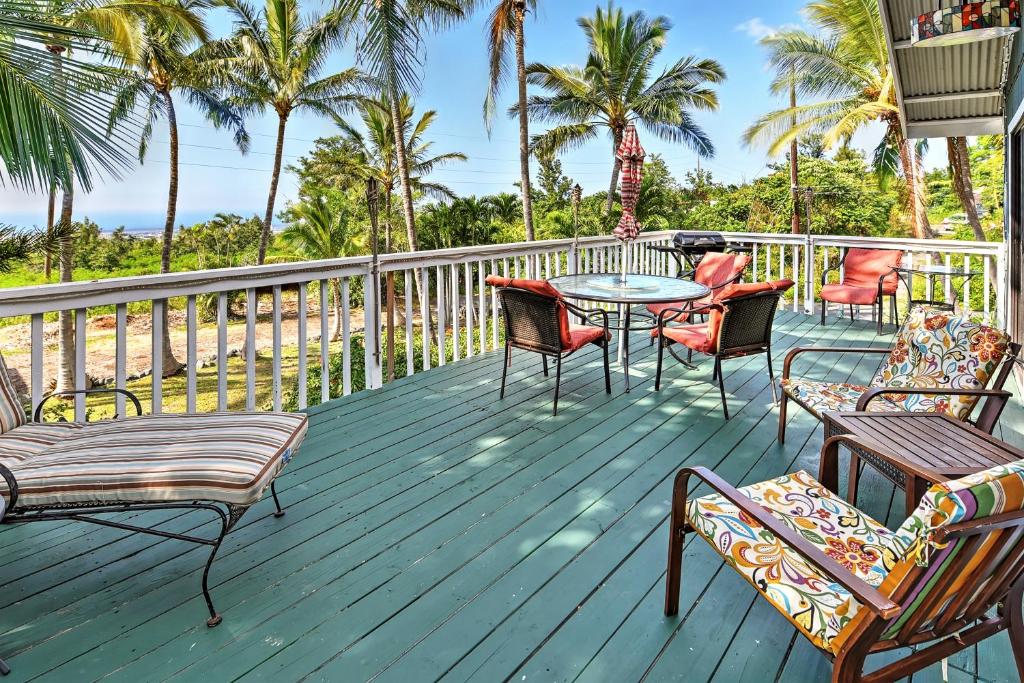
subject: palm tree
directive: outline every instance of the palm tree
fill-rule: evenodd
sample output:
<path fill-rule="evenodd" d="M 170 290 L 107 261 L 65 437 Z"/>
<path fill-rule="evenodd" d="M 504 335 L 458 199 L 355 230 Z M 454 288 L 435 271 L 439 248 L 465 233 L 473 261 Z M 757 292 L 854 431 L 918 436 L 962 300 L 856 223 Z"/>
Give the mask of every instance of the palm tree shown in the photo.
<path fill-rule="evenodd" d="M 641 10 L 628 15 L 609 4 L 606 10 L 597 9 L 594 17 L 582 17 L 577 22 L 587 37 L 590 53 L 584 66 L 555 66 L 532 64 L 527 67 L 528 81 L 549 91 L 550 95 L 529 97 L 527 108 L 529 115 L 539 121 L 560 124 L 532 140 L 534 148 L 551 153 L 595 139 L 600 128 L 607 128 L 613 143 L 613 158 L 628 124 L 637 121 L 650 132 L 669 142 L 685 144 L 703 157 L 713 157 L 714 148 L 709 138 L 691 116 L 691 110 L 713 111 L 718 108 L 717 93 L 709 86 L 724 81 L 726 73 L 716 60 L 684 57 L 652 79 L 653 64 L 662 52 L 671 24 L 666 17 L 648 18 Z M 610 213 L 622 163 L 614 159 L 605 213 Z"/>
<path fill-rule="evenodd" d="M 763 39 L 770 51 L 770 61 L 779 75 L 771 86 L 776 93 L 787 92 L 793 82 L 802 100 L 817 99 L 813 102 L 774 111 L 762 117 L 746 131 L 744 138 L 748 144 L 767 143 L 771 154 L 777 154 L 794 139 L 809 133 L 820 133 L 827 148 L 846 142 L 865 125 L 877 121 L 886 125 L 886 134 L 875 155 L 875 167 L 882 177 L 899 165 L 907 185 L 915 235 L 922 238 L 934 236 L 928 221 L 922 172 L 917 167 L 913 145 L 903 135 L 894 82 L 878 6 L 874 0 L 820 0 L 807 5 L 807 19 L 823 33 L 819 36 L 799 30 L 783 31 Z"/>
<path fill-rule="evenodd" d="M 400 108 L 401 94 L 415 92 L 419 87 L 422 40 L 426 29 L 439 30 L 463 19 L 475 4 L 476 0 L 338 0 L 338 11 L 357 25 L 361 34 L 357 43 L 357 60 L 374 80 L 376 86 L 390 106 L 391 123 L 395 140 L 403 137 L 403 124 Z M 417 251 L 418 245 L 415 224 L 410 163 L 404 147 L 399 145 L 395 149 L 404 218 L 410 250 Z"/>
<path fill-rule="evenodd" d="M 141 17 L 139 29 L 142 37 L 140 48 L 136 54 L 127 55 L 125 60 L 136 76 L 119 95 L 111 122 L 112 126 L 135 111 L 140 104 L 147 124 L 142 130 L 138 151 L 139 162 L 144 161 L 152 134 L 153 122 L 162 116 L 166 118 L 169 136 L 169 175 L 168 198 L 162 242 L 160 273 L 170 273 L 179 179 L 178 157 L 179 135 L 173 92 L 182 95 L 192 106 L 205 114 L 215 127 L 227 126 L 234 130 L 234 142 L 243 153 L 247 152 L 249 139 L 240 116 L 220 98 L 212 81 L 218 64 L 203 47 L 192 48 L 206 40 L 206 32 L 197 10 L 205 6 L 205 0 L 180 0 L 177 5 L 181 13 L 193 17 L 191 22 L 167 22 L 161 17 Z M 169 334 L 166 305 L 161 323 L 163 331 L 163 370 L 166 377 L 179 372 L 183 364 L 174 357 Z"/>
<path fill-rule="evenodd" d="M 347 209 L 331 207 L 324 195 L 317 195 L 303 200 L 292 208 L 296 218 L 282 233 L 282 238 L 309 259 L 332 259 L 358 255 L 367 247 L 365 237 L 359 233 Z M 342 333 L 342 294 L 340 280 L 334 277 L 330 281 L 335 319 L 331 341 L 338 339 Z"/>
<path fill-rule="evenodd" d="M 267 0 L 260 12 L 244 0 L 223 0 L 235 19 L 235 35 L 217 46 L 232 95 L 230 102 L 243 114 L 262 112 L 270 106 L 278 115 L 277 139 L 269 192 L 258 254 L 258 264 L 265 261 L 280 174 L 286 126 L 290 115 L 298 109 L 306 109 L 317 114 L 330 117 L 349 110 L 357 98 L 363 80 L 356 68 L 319 78 L 331 53 L 341 42 L 346 25 L 346 13 L 336 9 L 321 16 L 300 17 L 298 0 Z"/>
<path fill-rule="evenodd" d="M 487 196 L 482 200 L 486 203 L 495 219 L 505 223 L 511 223 L 515 221 L 517 215 L 520 211 L 520 203 L 518 198 L 514 194 L 508 193 L 499 193 L 499 194 Z"/>
<path fill-rule="evenodd" d="M 976 240 L 985 241 L 986 237 L 980 219 L 974 193 L 969 152 L 966 137 L 959 136 L 947 138 L 947 150 L 953 186 L 973 232 Z"/>
<path fill-rule="evenodd" d="M 525 55 L 524 19 L 527 11 L 536 9 L 536 0 L 499 0 L 490 16 L 488 28 L 488 45 L 490 73 L 489 89 L 484 103 L 484 117 L 490 132 L 500 88 L 506 76 L 510 38 L 514 49 L 518 95 L 516 114 L 519 124 L 522 213 L 527 241 L 535 240 L 532 207 L 529 159 L 530 154 L 527 109 L 527 85 Z"/>
<path fill-rule="evenodd" d="M 384 198 L 385 228 L 385 252 L 391 251 L 392 238 L 393 195 L 401 177 L 398 149 L 391 118 L 393 109 L 387 97 L 360 101 L 358 109 L 365 134 L 339 118 L 337 122 L 343 133 L 347 144 L 353 154 L 343 161 L 348 167 L 336 168 L 335 172 L 347 175 L 350 179 L 376 178 Z M 428 181 L 423 178 L 438 167 L 454 161 L 466 161 L 466 155 L 457 152 L 429 155 L 433 142 L 424 141 L 424 136 L 437 117 L 436 110 L 427 110 L 417 120 L 412 102 L 408 95 L 402 94 L 398 106 L 405 158 L 409 169 L 408 181 L 412 189 L 436 199 L 454 199 L 454 193 L 445 185 Z"/>

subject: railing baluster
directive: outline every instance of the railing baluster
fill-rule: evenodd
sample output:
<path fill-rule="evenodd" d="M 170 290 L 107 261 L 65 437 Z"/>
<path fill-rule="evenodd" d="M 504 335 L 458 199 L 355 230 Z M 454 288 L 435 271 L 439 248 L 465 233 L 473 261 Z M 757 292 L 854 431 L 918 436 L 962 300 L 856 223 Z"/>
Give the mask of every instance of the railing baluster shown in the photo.
<path fill-rule="evenodd" d="M 478 320 L 479 342 L 480 354 L 486 353 L 487 322 L 486 309 L 485 268 L 485 261 L 481 260 L 477 264 L 478 307 Z"/>
<path fill-rule="evenodd" d="M 430 318 L 431 318 L 429 288 L 429 271 L 427 267 L 420 270 L 421 287 L 420 308 L 422 335 L 422 351 L 423 355 L 422 366 L 425 371 L 431 369 L 431 341 Z"/>
<path fill-rule="evenodd" d="M 514 278 L 519 280 L 520 276 L 520 272 L 519 257 L 513 257 L 514 271 Z"/>
<path fill-rule="evenodd" d="M 466 348 L 466 357 L 471 358 L 474 354 L 474 328 L 473 289 L 472 264 L 467 261 L 464 265 L 465 293 L 465 316 Z"/>
<path fill-rule="evenodd" d="M 948 304 L 954 304 L 952 289 L 951 277 L 948 274 L 944 276 L 944 302 Z M 948 271 L 951 267 L 951 255 L 947 253 L 944 257 L 944 264 Z"/>
<path fill-rule="evenodd" d="M 297 325 L 298 345 L 298 378 L 297 399 L 298 407 L 301 411 L 307 407 L 308 401 L 307 342 L 307 283 L 303 282 L 298 285 L 298 321 Z"/>
<path fill-rule="evenodd" d="M 228 368 L 227 347 L 227 332 L 228 298 L 226 292 L 219 292 L 217 296 L 217 323 L 218 327 L 217 342 L 217 411 L 226 411 L 228 407 L 227 400 L 227 372 Z"/>
<path fill-rule="evenodd" d="M 404 290 L 405 328 L 406 354 L 406 375 L 411 375 L 415 372 L 414 355 L 414 325 L 413 318 L 414 314 L 413 301 L 413 282 L 415 275 L 415 270 L 403 270 Z"/>
<path fill-rule="evenodd" d="M 346 396 L 352 393 L 351 363 L 352 357 L 350 298 L 350 279 L 346 277 L 341 279 L 341 313 L 342 341 L 342 395 Z M 367 342 L 365 327 L 364 325 L 364 346 Z M 367 283 L 364 279 L 364 288 Z"/>
<path fill-rule="evenodd" d="M 330 379 L 329 356 L 330 351 L 329 332 L 329 313 L 330 309 L 329 298 L 330 281 L 325 278 L 320 281 L 320 361 L 321 383 L 321 403 L 327 402 L 330 398 Z"/>
<path fill-rule="evenodd" d="M 552 267 L 551 263 L 550 252 L 545 252 L 544 256 L 545 266 L 545 278 L 550 279 L 552 276 Z"/>
<path fill-rule="evenodd" d="M 983 266 L 983 307 L 985 322 L 991 323 L 990 297 L 991 295 L 990 287 L 991 277 L 991 256 L 982 256 Z"/>
<path fill-rule="evenodd" d="M 752 257 L 753 265 L 753 279 L 755 282 L 759 280 L 759 246 L 756 242 L 753 245 Z"/>
<path fill-rule="evenodd" d="M 375 389 L 382 386 L 382 374 L 380 338 L 381 322 L 381 298 L 379 294 L 380 277 L 377 269 L 374 265 L 365 276 L 364 274 L 363 285 L 364 341 L 364 376 L 366 389 Z"/>
<path fill-rule="evenodd" d="M 86 381 L 87 375 L 86 364 L 87 352 L 86 345 L 87 309 L 80 308 L 75 310 L 75 324 L 74 328 L 75 340 L 75 363 L 74 374 L 75 390 L 81 390 L 86 389 Z M 85 395 L 77 394 L 74 399 L 75 422 L 84 422 L 86 418 L 86 406 Z"/>
<path fill-rule="evenodd" d="M 453 355 L 453 362 L 457 361 L 461 358 L 460 347 L 460 306 L 459 277 L 459 269 L 457 264 L 452 264 L 451 269 L 451 299 Z"/>
<path fill-rule="evenodd" d="M 162 412 L 163 349 L 163 327 L 162 322 L 167 301 L 164 299 L 152 300 L 151 317 L 151 367 L 152 371 L 151 376 L 152 381 L 151 410 L 154 415 Z"/>
<path fill-rule="evenodd" d="M 246 382 L 246 409 L 251 411 L 255 410 L 256 384 L 256 349 L 257 345 L 256 326 L 258 311 L 258 297 L 254 288 L 247 288 L 246 293 L 246 336 L 245 348 Z"/>
<path fill-rule="evenodd" d="M 127 354 L 127 304 L 118 304 L 115 309 L 115 389 L 125 389 L 127 374 L 126 364 Z M 126 416 L 126 397 L 118 392 L 115 396 L 115 413 L 119 416 Z"/>
<path fill-rule="evenodd" d="M 970 293 L 970 282 L 971 278 L 965 276 L 963 284 L 963 289 L 962 294 L 963 298 L 962 303 L 963 311 L 968 314 L 971 312 Z M 970 272 L 970 255 L 965 254 L 963 264 L 964 272 Z"/>
<path fill-rule="evenodd" d="M 273 334 L 272 375 L 272 403 L 274 411 L 280 411 L 282 407 L 282 377 L 281 346 L 282 340 L 281 325 L 282 321 L 281 312 L 281 285 L 273 285 L 272 290 L 272 330 Z"/>
<path fill-rule="evenodd" d="M 794 283 L 798 283 L 793 287 L 793 300 L 792 309 L 794 313 L 799 312 L 799 296 L 800 288 L 798 284 L 800 279 L 799 258 L 799 247 L 795 245 L 791 247 L 792 253 L 792 279 Z"/>
<path fill-rule="evenodd" d="M 198 367 L 197 346 L 197 304 L 195 294 L 187 297 L 186 308 L 186 338 L 187 356 L 186 379 L 186 412 L 191 413 L 197 412 L 197 371 Z"/>
<path fill-rule="evenodd" d="M 37 407 L 43 398 L 44 346 L 44 314 L 36 313 L 31 316 L 31 409 L 33 417 Z M 123 335 L 119 335 L 119 339 L 123 339 Z"/>
<path fill-rule="evenodd" d="M 446 308 L 444 292 L 445 288 L 445 279 L 442 267 L 437 265 L 436 272 L 436 289 L 438 326 L 438 365 L 442 366 L 446 364 L 446 357 L 447 353 L 446 344 L 446 327 L 445 312 Z"/>

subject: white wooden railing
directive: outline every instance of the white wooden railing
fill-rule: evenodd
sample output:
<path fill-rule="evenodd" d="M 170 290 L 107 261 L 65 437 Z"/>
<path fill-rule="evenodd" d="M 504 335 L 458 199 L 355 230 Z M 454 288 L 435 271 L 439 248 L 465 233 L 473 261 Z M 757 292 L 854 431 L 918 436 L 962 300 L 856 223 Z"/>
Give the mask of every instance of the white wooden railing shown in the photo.
<path fill-rule="evenodd" d="M 341 370 L 340 395 L 353 391 L 353 337 L 361 333 L 371 341 L 363 345 L 363 387 L 378 388 L 386 381 L 389 363 L 404 355 L 407 375 L 437 364 L 455 362 L 498 347 L 500 330 L 495 295 L 483 282 L 487 274 L 529 277 L 551 277 L 567 273 L 621 270 L 622 245 L 609 236 L 382 255 L 375 266 L 370 256 L 48 285 L 0 290 L 0 318 L 23 316 L 30 320 L 31 352 L 27 383 L 33 410 L 44 395 L 44 317 L 57 311 L 73 311 L 75 323 L 75 386 L 85 388 L 88 351 L 86 324 L 91 308 L 113 308 L 115 323 L 114 386 L 125 387 L 127 381 L 128 305 L 148 304 L 154 321 L 148 347 L 152 392 L 148 410 L 163 411 L 162 327 L 158 324 L 165 306 L 173 305 L 185 308 L 185 410 L 197 410 L 198 344 L 197 296 L 216 297 L 216 409 L 228 410 L 228 345 L 229 293 L 245 292 L 245 409 L 257 409 L 258 374 L 256 337 L 258 296 L 266 292 L 271 300 L 272 354 L 270 404 L 279 410 L 286 392 L 282 366 L 282 349 L 296 348 L 295 397 L 300 409 L 312 402 L 307 394 L 310 341 L 330 338 L 330 281 L 340 281 L 342 308 Z M 1002 325 L 1005 263 L 1002 244 L 993 243 L 748 233 L 725 233 L 729 243 L 752 246 L 754 279 L 792 278 L 798 283 L 786 305 L 796 311 L 815 312 L 815 291 L 822 271 L 837 263 L 846 249 L 859 246 L 904 250 L 906 263 L 938 258 L 945 263 L 979 268 L 985 275 L 963 289 L 963 307 Z M 643 233 L 631 246 L 630 266 L 636 272 L 675 276 L 677 268 L 671 256 L 648 248 L 651 244 L 669 244 L 673 232 Z M 321 343 L 317 359 L 322 379 L 319 401 L 332 399 L 330 345 Z M 295 339 L 282 338 L 282 301 L 296 297 L 297 315 Z M 353 288 L 362 288 L 362 326 L 349 303 Z M 321 310 L 319 335 L 310 336 L 307 324 L 309 310 Z M 85 399 L 76 398 L 75 419 L 85 419 Z M 423 339 L 419 362 L 415 365 L 417 333 Z M 948 299 L 955 290 L 947 280 L 941 284 Z M 124 398 L 117 396 L 116 411 L 124 415 Z"/>

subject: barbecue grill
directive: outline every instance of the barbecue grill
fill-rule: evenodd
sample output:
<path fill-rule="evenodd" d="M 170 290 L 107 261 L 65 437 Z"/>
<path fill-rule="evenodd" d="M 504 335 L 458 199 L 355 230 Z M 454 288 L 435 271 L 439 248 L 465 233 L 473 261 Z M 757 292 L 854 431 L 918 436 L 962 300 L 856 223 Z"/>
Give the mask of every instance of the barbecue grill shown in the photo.
<path fill-rule="evenodd" d="M 707 252 L 743 252 L 750 251 L 750 247 L 728 244 L 721 232 L 711 231 L 678 231 L 673 237 L 672 246 L 650 245 L 652 249 L 672 255 L 677 262 L 679 277 L 691 277 Z"/>

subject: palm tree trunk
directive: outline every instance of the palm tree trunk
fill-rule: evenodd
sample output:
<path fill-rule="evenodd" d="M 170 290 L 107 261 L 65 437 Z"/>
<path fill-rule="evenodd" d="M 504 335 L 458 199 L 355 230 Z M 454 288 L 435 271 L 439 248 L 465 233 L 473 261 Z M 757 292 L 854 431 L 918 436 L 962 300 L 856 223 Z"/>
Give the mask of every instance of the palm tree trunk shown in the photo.
<path fill-rule="evenodd" d="M 48 198 L 47 215 L 46 234 L 49 237 L 53 230 L 55 214 L 56 194 L 56 186 L 52 182 L 49 189 Z M 44 254 L 44 275 L 46 280 L 49 281 L 52 274 L 52 253 L 47 249 Z"/>
<path fill-rule="evenodd" d="M 623 132 L 622 128 L 617 127 L 613 129 L 613 166 L 609 188 L 604 213 L 606 216 L 610 214 L 613 205 L 615 192 L 617 187 L 622 164 L 621 160 L 617 157 L 617 151 L 622 142 Z"/>
<path fill-rule="evenodd" d="M 947 137 L 947 145 L 949 161 L 952 173 L 953 185 L 977 241 L 985 241 L 986 237 L 980 220 L 974 195 L 973 184 L 971 177 L 971 170 L 966 137 Z"/>
<path fill-rule="evenodd" d="M 385 253 L 390 253 L 392 246 L 392 214 L 393 208 L 392 204 L 393 198 L 391 188 L 386 188 L 385 199 Z"/>
<path fill-rule="evenodd" d="M 919 188 L 920 182 L 917 172 L 915 160 L 916 155 L 909 140 L 901 136 L 898 141 L 899 156 L 908 191 L 908 201 L 915 238 L 925 239 L 934 237 L 927 219 L 927 210 L 923 203 L 924 197 Z"/>
<path fill-rule="evenodd" d="M 796 138 L 794 137 L 790 145 L 790 169 L 791 191 L 792 206 L 791 229 L 791 234 L 800 234 L 799 198 L 798 189 L 799 184 L 798 149 L 798 143 Z M 795 112 L 797 104 L 795 81 L 795 77 L 790 84 L 790 107 Z M 791 120 L 792 127 L 795 128 L 797 124 L 797 118 L 795 113 Z"/>
<path fill-rule="evenodd" d="M 261 233 L 258 255 L 258 264 L 262 265 L 265 261 L 267 250 L 271 235 L 271 226 L 273 217 L 274 207 L 280 174 L 283 152 L 284 136 L 288 114 L 279 112 L 279 121 L 273 169 L 266 210 Z"/>
<path fill-rule="evenodd" d="M 410 251 L 418 251 L 418 241 L 416 233 L 411 183 L 405 145 L 404 131 L 399 108 L 399 95 L 393 88 L 389 95 L 389 101 L 395 145 L 396 161 L 398 168 L 403 207 L 403 211 Z"/>
<path fill-rule="evenodd" d="M 169 161 L 170 169 L 167 207 L 161 253 L 161 274 L 169 273 L 171 269 L 171 256 L 179 179 L 178 171 L 179 145 L 176 115 L 173 100 L 169 91 L 163 90 L 160 94 L 165 102 L 169 132 Z M 169 377 L 178 373 L 184 365 L 174 355 L 169 334 L 168 311 L 167 300 L 164 301 L 160 323 L 162 331 L 162 365 L 164 377 Z"/>
<path fill-rule="evenodd" d="M 57 391 L 66 391 L 75 389 L 75 359 L 74 310 L 62 310 L 59 314 L 59 340 L 58 371 L 56 386 Z M 71 237 L 67 236 L 61 240 L 58 257 L 60 282 L 69 282 L 73 281 L 73 262 L 72 258 L 73 242 Z M 69 182 L 67 186 L 63 188 L 60 221 L 61 226 L 70 225 L 73 211 L 73 182 Z"/>
<path fill-rule="evenodd" d="M 526 240 L 532 242 L 535 238 L 532 208 L 529 157 L 529 139 L 527 109 L 527 91 L 525 57 L 525 46 L 524 23 L 526 8 L 525 0 L 516 0 L 515 5 L 515 47 L 518 89 L 518 108 L 522 206 Z"/>

